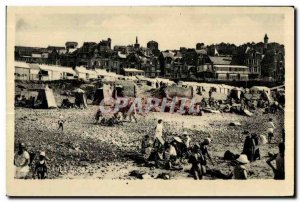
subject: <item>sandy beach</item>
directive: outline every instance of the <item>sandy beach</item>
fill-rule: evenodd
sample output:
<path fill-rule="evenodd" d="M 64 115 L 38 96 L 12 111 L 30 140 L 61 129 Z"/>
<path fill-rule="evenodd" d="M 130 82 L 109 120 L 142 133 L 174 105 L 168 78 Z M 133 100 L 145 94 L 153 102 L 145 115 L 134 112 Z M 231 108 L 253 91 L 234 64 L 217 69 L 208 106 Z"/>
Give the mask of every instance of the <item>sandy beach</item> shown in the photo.
<path fill-rule="evenodd" d="M 282 111 L 275 114 L 263 114 L 261 110 L 257 109 L 253 117 L 243 116 L 231 113 L 222 113 L 218 114 L 206 113 L 202 116 L 194 116 L 155 112 L 151 112 L 145 116 L 137 115 L 138 123 L 130 122 L 124 122 L 123 125 L 116 125 L 112 127 L 101 126 L 94 124 L 94 115 L 98 107 L 90 105 L 87 109 L 82 110 L 78 109 L 51 109 L 44 110 L 38 109 L 16 108 L 15 113 L 15 144 L 21 142 L 25 142 L 30 152 L 38 153 L 38 151 L 45 150 L 48 159 L 47 162 L 49 169 L 49 178 L 54 179 L 60 178 L 69 179 L 97 178 L 98 179 L 127 179 L 125 180 L 137 179 L 136 177 L 130 176 L 130 172 L 134 170 L 149 174 L 148 178 L 155 178 L 162 173 L 168 173 L 172 179 L 193 179 L 188 172 L 191 166 L 187 163 L 183 164 L 183 170 L 179 171 L 171 171 L 147 167 L 135 160 L 135 156 L 139 155 L 142 137 L 147 134 L 151 136 L 154 132 L 156 121 L 159 117 L 164 120 L 164 134 L 168 135 L 175 132 L 179 134 L 186 130 L 192 138 L 192 142 L 199 142 L 214 133 L 209 149 L 212 155 L 215 166 L 208 164 L 208 168 L 218 170 L 225 174 L 229 174 L 233 168 L 231 167 L 229 162 L 222 159 L 225 151 L 228 150 L 236 154 L 240 154 L 242 150 L 245 137 L 244 131 L 247 131 L 266 135 L 266 124 L 269 118 L 272 117 L 276 128 L 274 132 L 275 135 L 273 144 L 268 144 L 260 146 L 261 156 L 261 160 L 257 160 L 247 166 L 254 173 L 248 178 L 253 179 L 273 179 L 273 172 L 266 163 L 268 152 L 277 153 L 278 149 L 277 146 L 281 139 L 281 133 L 283 126 L 284 115 Z M 60 115 L 63 115 L 66 121 L 63 132 L 59 131 L 57 122 Z M 230 122 L 240 122 L 242 126 L 229 126 Z M 207 175 L 204 179 L 215 179 Z"/>

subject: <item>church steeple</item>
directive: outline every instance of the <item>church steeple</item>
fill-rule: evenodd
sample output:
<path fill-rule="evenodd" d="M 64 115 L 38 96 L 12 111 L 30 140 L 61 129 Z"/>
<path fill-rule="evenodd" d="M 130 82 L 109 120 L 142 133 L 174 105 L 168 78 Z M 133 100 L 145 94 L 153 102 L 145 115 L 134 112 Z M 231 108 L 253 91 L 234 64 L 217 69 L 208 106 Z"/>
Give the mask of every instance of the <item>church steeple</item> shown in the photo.
<path fill-rule="evenodd" d="M 265 34 L 264 39 L 264 48 L 267 49 L 268 41 L 269 38 L 268 38 L 267 34 Z"/>
<path fill-rule="evenodd" d="M 136 35 L 136 43 L 134 45 L 135 50 L 141 49 L 140 48 L 140 44 L 138 42 L 138 37 Z"/>

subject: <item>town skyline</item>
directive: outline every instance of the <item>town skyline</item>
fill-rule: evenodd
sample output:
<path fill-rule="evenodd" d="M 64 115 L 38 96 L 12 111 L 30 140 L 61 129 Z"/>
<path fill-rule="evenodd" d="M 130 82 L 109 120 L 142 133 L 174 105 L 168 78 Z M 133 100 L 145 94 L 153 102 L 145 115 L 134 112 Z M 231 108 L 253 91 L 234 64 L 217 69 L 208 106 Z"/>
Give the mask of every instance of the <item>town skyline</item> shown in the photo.
<path fill-rule="evenodd" d="M 265 14 L 261 13 L 257 14 L 245 13 L 220 13 L 208 14 L 203 11 L 199 13 L 196 8 L 160 8 L 163 12 L 154 12 L 149 7 L 148 12 L 141 12 L 135 8 L 128 7 L 120 9 L 118 7 L 118 12 L 108 12 L 101 8 L 98 8 L 99 12 L 83 13 L 76 14 L 68 12 L 64 13 L 48 14 L 50 13 L 19 14 L 16 16 L 15 25 L 16 26 L 15 45 L 21 46 L 44 47 L 49 45 L 62 46 L 68 41 L 76 41 L 80 46 L 85 42 L 98 42 L 104 39 L 112 38 L 112 46 L 134 44 L 137 35 L 141 46 L 146 46 L 147 42 L 153 40 L 159 42 L 159 50 L 169 50 L 178 49 L 181 47 L 194 48 L 196 43 L 203 43 L 206 45 L 216 44 L 221 42 L 239 45 L 249 42 L 257 43 L 262 41 L 262 37 L 267 33 L 270 38 L 270 42 L 284 43 L 283 36 L 283 32 L 277 30 L 283 29 L 284 17 L 280 14 Z"/>
<path fill-rule="evenodd" d="M 34 46 L 19 44 L 14 45 L 16 46 L 20 46 L 38 48 L 45 48 L 50 46 L 57 47 L 61 47 L 65 46 L 65 43 L 68 42 L 77 42 L 75 41 L 69 41 L 71 40 L 67 41 L 63 44 L 56 44 L 54 43 L 41 46 Z M 263 43 L 263 40 L 261 40 L 256 42 L 252 41 L 248 41 L 240 44 L 231 43 L 222 41 L 217 43 L 206 44 L 204 43 L 204 46 L 208 46 L 217 45 L 223 43 L 228 44 L 232 44 L 238 47 L 239 46 L 249 43 L 255 43 L 255 44 L 259 43 Z M 181 48 L 185 48 L 190 49 L 188 48 L 194 49 L 196 48 L 196 44 L 198 43 L 202 43 L 204 42 L 196 42 L 193 47 L 181 46 L 176 48 L 170 49 L 159 49 L 162 51 L 174 50 L 178 50 Z M 112 41 L 112 48 L 115 46 L 124 46 L 133 45 L 136 43 L 120 44 L 113 44 L 113 38 Z M 154 41 L 158 43 L 159 45 L 159 41 L 152 39 L 144 44 L 138 43 L 142 46 L 140 47 L 147 47 L 147 43 L 151 41 Z M 105 40 L 108 38 L 104 38 L 97 41 L 84 41 L 87 42 L 93 42 L 98 43 L 103 40 Z M 285 44 L 274 41 L 271 41 L 268 43 L 277 43 L 281 45 L 283 45 Z M 80 47 L 82 46 L 84 42 L 83 41 L 81 45 L 79 42 L 78 47 Z M 269 36 L 267 32 L 266 34 Z M 138 37 L 137 35 L 136 37 Z"/>

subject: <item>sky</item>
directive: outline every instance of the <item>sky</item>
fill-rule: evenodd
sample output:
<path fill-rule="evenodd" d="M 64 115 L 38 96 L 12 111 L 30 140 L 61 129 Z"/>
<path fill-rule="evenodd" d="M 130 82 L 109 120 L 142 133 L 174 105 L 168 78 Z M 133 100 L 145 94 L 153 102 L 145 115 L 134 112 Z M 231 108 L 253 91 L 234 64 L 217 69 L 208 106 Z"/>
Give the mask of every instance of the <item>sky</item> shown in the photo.
<path fill-rule="evenodd" d="M 94 42 L 98 42 L 104 39 L 112 38 L 112 46 L 134 44 L 137 35 L 140 45 L 145 46 L 148 41 L 153 40 L 158 41 L 160 50 L 175 49 L 182 47 L 195 48 L 196 43 L 201 42 L 207 45 L 223 42 L 228 43 L 233 43 L 237 45 L 249 42 L 262 42 L 265 34 L 268 34 L 270 42 L 284 43 L 284 15 L 277 12 L 265 13 L 261 12 L 257 13 L 253 12 L 222 12 L 202 8 L 192 7 L 178 8 L 174 7 L 138 8 L 127 7 L 123 8 L 105 8 L 86 9 L 81 9 L 78 13 L 72 9 L 64 8 L 65 12 L 60 9 L 54 10 L 47 12 L 47 8 L 42 9 L 36 8 L 31 12 L 16 12 L 15 17 L 15 45 L 43 47 L 50 45 L 63 46 L 66 41 L 77 41 L 81 46 L 84 41 Z"/>

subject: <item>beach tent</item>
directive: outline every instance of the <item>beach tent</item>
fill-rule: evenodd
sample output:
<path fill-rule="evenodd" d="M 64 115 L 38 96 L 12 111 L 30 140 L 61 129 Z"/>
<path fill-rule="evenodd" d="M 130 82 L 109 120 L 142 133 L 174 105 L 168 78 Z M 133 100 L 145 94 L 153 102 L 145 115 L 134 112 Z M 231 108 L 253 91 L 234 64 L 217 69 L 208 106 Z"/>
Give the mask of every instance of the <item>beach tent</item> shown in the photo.
<path fill-rule="evenodd" d="M 178 97 L 192 98 L 193 96 L 193 90 L 190 86 L 189 88 L 174 86 L 167 86 L 164 90 L 165 95 L 169 98 Z"/>
<path fill-rule="evenodd" d="M 48 86 L 45 86 L 45 88 L 39 90 L 38 95 L 36 99 L 35 104 L 38 108 L 57 108 L 57 104 L 55 100 L 54 94 L 52 89 L 48 88 Z"/>
<path fill-rule="evenodd" d="M 124 87 L 121 85 L 116 85 L 113 92 L 113 95 L 115 99 L 118 97 L 124 97 Z"/>
<path fill-rule="evenodd" d="M 111 86 L 109 85 L 103 85 L 103 87 L 96 89 L 95 93 L 94 94 L 93 104 L 95 105 L 99 105 L 104 98 L 112 98 L 113 94 L 113 90 Z"/>
<path fill-rule="evenodd" d="M 104 96 L 103 87 L 99 88 L 97 88 L 94 94 L 94 98 L 92 104 L 97 105 L 101 104 L 100 103 L 104 98 Z"/>
<path fill-rule="evenodd" d="M 84 106 L 82 107 L 87 108 L 87 98 L 84 90 L 83 90 L 79 88 L 76 89 L 72 91 L 74 93 L 75 97 L 75 105 L 79 107 Z"/>
<path fill-rule="evenodd" d="M 265 92 L 270 95 L 270 88 L 263 86 L 254 86 L 250 88 L 250 93 L 253 94 L 259 94 Z"/>
<path fill-rule="evenodd" d="M 230 95 L 231 98 L 240 99 L 241 99 L 242 89 L 237 87 L 236 87 L 232 89 Z"/>

